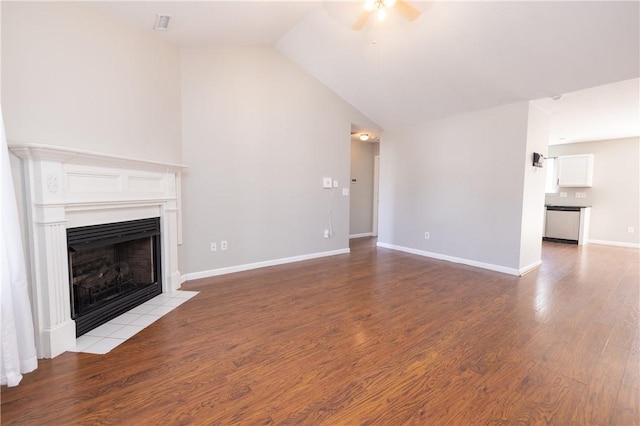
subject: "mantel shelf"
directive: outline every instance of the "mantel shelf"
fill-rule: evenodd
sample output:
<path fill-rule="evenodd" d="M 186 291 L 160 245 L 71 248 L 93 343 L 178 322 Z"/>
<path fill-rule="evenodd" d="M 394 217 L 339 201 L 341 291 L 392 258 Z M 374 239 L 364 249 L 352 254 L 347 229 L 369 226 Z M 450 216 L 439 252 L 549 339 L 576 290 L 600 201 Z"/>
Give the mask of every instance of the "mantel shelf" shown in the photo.
<path fill-rule="evenodd" d="M 26 144 L 13 144 L 9 145 L 9 149 L 16 155 L 21 158 L 27 158 L 54 161 L 66 164 L 75 164 L 122 168 L 161 172 L 179 172 L 187 168 L 185 165 L 179 164 L 159 162 L 115 155 L 50 145 L 28 143 Z"/>

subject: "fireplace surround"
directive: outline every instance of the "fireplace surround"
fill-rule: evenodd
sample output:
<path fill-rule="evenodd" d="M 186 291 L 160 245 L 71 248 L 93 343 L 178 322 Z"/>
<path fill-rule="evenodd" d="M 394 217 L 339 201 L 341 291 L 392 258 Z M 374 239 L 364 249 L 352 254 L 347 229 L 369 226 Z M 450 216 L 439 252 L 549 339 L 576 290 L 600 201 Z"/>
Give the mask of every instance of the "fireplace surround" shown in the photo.
<path fill-rule="evenodd" d="M 156 162 L 39 144 L 12 144 L 9 149 L 21 159 L 23 200 L 25 217 L 24 229 L 28 256 L 27 262 L 37 351 L 39 358 L 52 358 L 75 346 L 76 322 L 73 318 L 67 231 L 90 226 L 157 218 L 160 236 L 156 245 L 161 264 L 158 278 L 161 292 L 173 292 L 181 286 L 181 277 L 178 267 L 178 245 L 181 238 L 180 215 L 180 175 L 184 165 Z"/>

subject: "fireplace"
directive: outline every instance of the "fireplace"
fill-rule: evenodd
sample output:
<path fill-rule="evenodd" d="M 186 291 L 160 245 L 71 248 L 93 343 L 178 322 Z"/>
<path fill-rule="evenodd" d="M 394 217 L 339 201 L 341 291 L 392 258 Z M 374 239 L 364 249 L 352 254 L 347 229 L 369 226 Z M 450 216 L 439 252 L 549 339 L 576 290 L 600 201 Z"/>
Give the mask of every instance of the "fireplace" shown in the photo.
<path fill-rule="evenodd" d="M 39 144 L 10 145 L 11 152 L 21 158 L 25 215 L 24 231 L 28 250 L 28 272 L 38 358 L 52 358 L 76 346 L 76 336 L 94 327 L 105 319 L 158 294 L 172 292 L 180 287 L 182 279 L 178 266 L 178 248 L 181 238 L 180 215 L 180 175 L 185 166 Z M 108 231 L 100 238 L 93 241 L 85 231 Z M 147 259 L 143 262 L 138 259 L 142 254 Z"/>
<path fill-rule="evenodd" d="M 67 239 L 69 258 L 71 309 L 71 316 L 76 322 L 76 336 L 79 336 L 154 297 L 162 293 L 160 245 L 160 218 L 151 218 L 140 220 L 114 223 L 67 229 Z"/>

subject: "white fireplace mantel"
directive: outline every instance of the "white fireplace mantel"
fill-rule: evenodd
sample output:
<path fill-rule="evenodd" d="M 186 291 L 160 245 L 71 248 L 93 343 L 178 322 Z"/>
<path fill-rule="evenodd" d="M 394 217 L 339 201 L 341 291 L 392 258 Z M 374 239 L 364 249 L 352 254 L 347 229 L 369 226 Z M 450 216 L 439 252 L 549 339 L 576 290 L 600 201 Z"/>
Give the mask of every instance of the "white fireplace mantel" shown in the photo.
<path fill-rule="evenodd" d="M 137 159 L 40 144 L 22 144 L 9 146 L 12 152 L 22 159 L 26 210 L 26 225 L 29 253 L 31 296 L 37 350 L 39 358 L 52 358 L 75 346 L 75 321 L 71 318 L 69 277 L 66 232 L 68 228 L 155 217 L 160 217 L 161 224 L 162 292 L 176 291 L 181 284 L 178 266 L 178 246 L 181 234 L 180 213 L 180 175 L 185 166 Z"/>

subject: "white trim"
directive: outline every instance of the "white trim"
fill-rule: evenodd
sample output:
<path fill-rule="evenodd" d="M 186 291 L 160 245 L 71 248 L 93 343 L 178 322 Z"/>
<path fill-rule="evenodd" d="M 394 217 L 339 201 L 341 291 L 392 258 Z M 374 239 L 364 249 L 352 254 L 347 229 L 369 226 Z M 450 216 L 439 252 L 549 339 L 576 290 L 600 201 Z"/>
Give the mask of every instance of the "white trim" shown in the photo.
<path fill-rule="evenodd" d="M 435 253 L 420 250 L 407 247 L 393 245 L 381 242 L 378 242 L 376 246 L 405 252 L 426 257 L 458 263 L 481 268 L 517 276 L 523 275 L 523 271 L 529 267 L 518 270 L 519 269 L 510 268 L 498 265 L 490 264 L 462 258 Z"/>
<path fill-rule="evenodd" d="M 357 238 L 368 237 L 374 236 L 373 232 L 368 232 L 366 233 L 362 233 L 349 235 L 349 239 L 353 239 Z"/>
<path fill-rule="evenodd" d="M 379 214 L 379 170 L 380 156 L 376 155 L 374 158 L 374 171 L 373 194 L 372 231 L 372 236 L 378 236 Z"/>
<path fill-rule="evenodd" d="M 542 265 L 542 260 L 539 260 L 529 265 L 519 269 L 519 275 L 522 276 L 528 273 Z"/>
<path fill-rule="evenodd" d="M 22 158 L 28 158 L 67 163 L 99 166 L 118 167 L 135 170 L 150 170 L 162 172 L 170 172 L 175 173 L 187 168 L 186 165 L 146 160 L 116 155 L 100 153 L 89 151 L 57 146 L 33 143 L 25 143 L 23 144 L 13 144 L 9 145 L 9 149 L 18 156 Z"/>
<path fill-rule="evenodd" d="M 640 244 L 636 243 L 632 243 L 613 241 L 599 240 L 589 239 L 588 242 L 589 243 L 597 244 L 614 246 L 640 249 Z"/>
<path fill-rule="evenodd" d="M 55 326 L 47 330 L 39 335 L 40 341 L 40 348 L 43 353 L 43 358 L 52 358 L 74 347 L 76 343 L 76 324 L 74 320 L 68 318 L 64 323 Z"/>
<path fill-rule="evenodd" d="M 211 277 L 261 268 L 265 267 L 274 266 L 325 257 L 343 254 L 350 254 L 350 249 L 348 248 L 337 250 L 313 253 L 310 254 L 277 259 L 253 263 L 215 269 L 191 273 L 183 275 L 185 281 Z"/>

